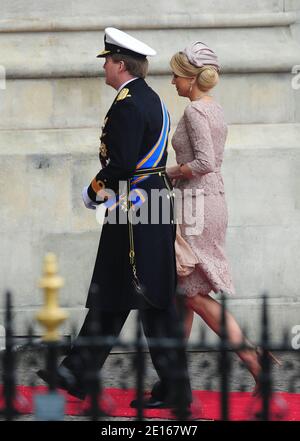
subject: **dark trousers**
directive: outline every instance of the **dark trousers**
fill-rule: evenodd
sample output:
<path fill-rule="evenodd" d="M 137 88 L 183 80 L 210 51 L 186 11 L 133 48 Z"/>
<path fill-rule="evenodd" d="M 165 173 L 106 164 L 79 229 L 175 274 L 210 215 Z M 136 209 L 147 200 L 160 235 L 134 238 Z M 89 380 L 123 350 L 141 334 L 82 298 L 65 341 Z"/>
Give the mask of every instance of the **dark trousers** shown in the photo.
<path fill-rule="evenodd" d="M 153 364 L 159 377 L 160 381 L 152 390 L 152 394 L 155 398 L 163 400 L 172 399 L 172 393 L 179 388 L 178 378 L 183 381 L 184 401 L 191 402 L 191 391 L 189 378 L 187 368 L 186 354 L 184 348 L 158 348 L 149 344 L 149 350 Z M 179 317 L 174 304 L 163 310 L 155 309 L 146 309 L 140 311 L 143 330 L 147 339 L 168 337 L 166 338 L 177 338 L 181 335 L 179 328 Z M 99 309 L 90 309 L 83 324 L 78 337 L 88 337 L 93 335 L 118 337 L 127 318 L 130 312 L 129 310 L 116 312 L 108 311 L 103 311 Z M 62 365 L 70 370 L 77 380 L 79 384 L 83 385 L 82 380 L 90 367 L 90 361 L 93 360 L 93 364 L 97 369 L 101 369 L 112 348 L 112 344 L 98 349 L 84 348 L 76 346 L 76 342 L 69 353 L 63 361 Z"/>

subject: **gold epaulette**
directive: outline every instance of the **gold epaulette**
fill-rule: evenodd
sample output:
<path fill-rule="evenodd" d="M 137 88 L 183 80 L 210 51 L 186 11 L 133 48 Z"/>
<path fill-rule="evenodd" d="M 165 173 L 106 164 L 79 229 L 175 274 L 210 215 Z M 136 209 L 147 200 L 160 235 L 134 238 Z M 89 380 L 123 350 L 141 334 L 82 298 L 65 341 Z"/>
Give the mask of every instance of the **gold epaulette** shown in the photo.
<path fill-rule="evenodd" d="M 127 88 L 125 88 L 121 90 L 118 95 L 116 99 L 116 101 L 119 101 L 125 99 L 127 97 L 131 97 L 130 93 L 129 95 L 129 89 Z"/>

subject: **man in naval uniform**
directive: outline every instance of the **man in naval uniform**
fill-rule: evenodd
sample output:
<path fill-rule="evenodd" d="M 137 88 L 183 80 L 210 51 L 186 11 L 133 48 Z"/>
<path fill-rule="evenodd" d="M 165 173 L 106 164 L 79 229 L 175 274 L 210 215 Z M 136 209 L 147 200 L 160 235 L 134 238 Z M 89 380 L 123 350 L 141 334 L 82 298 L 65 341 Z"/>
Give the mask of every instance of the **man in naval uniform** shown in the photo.
<path fill-rule="evenodd" d="M 178 316 L 175 306 L 176 268 L 174 247 L 175 233 L 173 210 L 173 198 L 165 172 L 167 157 L 167 144 L 170 125 L 169 116 L 165 105 L 144 80 L 148 69 L 148 61 L 146 57 L 156 55 L 155 51 L 144 43 L 115 28 L 105 28 L 105 49 L 97 56 L 106 58 L 104 65 L 106 84 L 117 90 L 117 95 L 105 118 L 100 139 L 99 155 L 102 168 L 89 185 L 83 189 L 83 202 L 88 209 L 95 209 L 101 202 L 106 204 L 108 214 L 114 213 L 114 222 L 107 221 L 103 226 L 90 289 L 86 304 L 89 311 L 78 337 L 91 336 L 92 317 L 98 321 L 101 336 L 118 336 L 131 310 L 139 308 L 142 325 L 146 338 L 167 337 L 177 337 L 179 325 Z M 151 358 L 160 380 L 153 388 L 151 398 L 143 404 L 148 408 L 174 406 L 172 394 L 176 388 L 171 374 L 179 362 L 178 357 L 169 349 L 159 349 L 149 345 Z M 83 379 L 88 367 L 87 355 L 75 344 L 59 368 L 58 385 L 80 398 L 84 398 L 86 392 Z M 160 206 L 169 207 L 169 218 L 167 223 L 159 211 L 156 222 L 151 222 L 151 190 L 163 190 Z M 129 218 L 130 209 L 138 211 L 142 204 L 148 204 L 149 222 L 133 224 Z M 185 382 L 183 402 L 188 405 L 191 401 L 191 392 L 185 357 L 182 365 L 181 353 L 182 374 Z M 94 360 L 100 370 L 112 347 L 107 347 L 98 351 L 93 350 Z M 49 382 L 49 372 L 42 370 L 37 373 L 44 380 Z M 126 190 L 122 193 L 120 183 L 126 184 Z M 108 197 L 112 189 L 117 197 Z M 120 221 L 124 216 L 128 219 L 126 223 Z"/>

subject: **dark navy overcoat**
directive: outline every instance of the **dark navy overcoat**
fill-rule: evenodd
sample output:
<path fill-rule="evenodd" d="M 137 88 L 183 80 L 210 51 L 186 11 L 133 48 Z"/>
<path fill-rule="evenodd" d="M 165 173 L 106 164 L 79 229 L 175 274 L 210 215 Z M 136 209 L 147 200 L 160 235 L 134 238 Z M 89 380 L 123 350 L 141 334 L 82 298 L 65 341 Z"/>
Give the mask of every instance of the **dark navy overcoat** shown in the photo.
<path fill-rule="evenodd" d="M 155 222 L 151 223 L 151 215 L 149 214 L 148 223 L 139 223 L 133 226 L 134 248 L 135 246 L 137 275 L 144 289 L 143 301 L 132 285 L 132 269 L 129 262 L 129 239 L 128 224 L 107 222 L 103 226 L 97 255 L 89 293 L 86 304 L 88 308 L 96 307 L 109 311 L 117 311 L 141 308 L 166 308 L 174 299 L 176 283 L 176 268 L 174 246 L 175 234 L 172 207 L 172 196 L 166 191 L 162 191 L 160 208 L 169 206 L 170 216 L 166 222 L 166 214 L 162 220 L 161 212 L 155 216 Z M 162 129 L 163 116 L 160 98 L 144 80 L 139 78 L 126 85 L 117 96 L 105 118 L 101 139 L 100 153 L 101 169 L 88 188 L 89 197 L 95 201 L 98 188 L 119 191 L 119 183 L 133 176 L 138 162 L 148 153 L 158 140 Z M 151 190 L 167 189 L 165 179 L 158 175 L 152 175 L 139 184 L 139 188 L 147 192 L 148 198 L 144 203 L 148 204 L 148 213 L 151 213 L 151 203 L 150 196 Z M 165 148 L 158 166 L 165 166 L 167 158 L 167 148 Z M 120 212 L 116 214 L 118 221 Z M 120 205 L 116 210 L 121 210 Z"/>

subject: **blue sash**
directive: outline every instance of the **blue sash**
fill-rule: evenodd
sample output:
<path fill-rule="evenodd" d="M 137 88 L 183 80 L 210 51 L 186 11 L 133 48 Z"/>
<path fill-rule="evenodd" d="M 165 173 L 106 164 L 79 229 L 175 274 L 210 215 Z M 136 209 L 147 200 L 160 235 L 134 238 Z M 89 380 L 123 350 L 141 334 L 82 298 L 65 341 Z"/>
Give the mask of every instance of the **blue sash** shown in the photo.
<path fill-rule="evenodd" d="M 162 129 L 159 138 L 155 144 L 151 149 L 138 163 L 135 170 L 141 170 L 146 169 L 153 168 L 157 167 L 160 161 L 167 146 L 168 135 L 170 128 L 170 120 L 168 112 L 165 104 L 161 101 L 163 120 Z M 151 175 L 140 175 L 138 176 L 133 176 L 130 180 L 130 199 L 133 205 L 137 208 L 145 202 L 145 199 L 142 193 L 138 188 L 137 184 L 149 178 Z M 123 194 L 119 195 L 115 198 L 111 198 L 103 204 L 111 211 L 117 207 L 121 202 L 126 202 L 127 198 L 127 194 Z"/>

